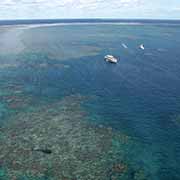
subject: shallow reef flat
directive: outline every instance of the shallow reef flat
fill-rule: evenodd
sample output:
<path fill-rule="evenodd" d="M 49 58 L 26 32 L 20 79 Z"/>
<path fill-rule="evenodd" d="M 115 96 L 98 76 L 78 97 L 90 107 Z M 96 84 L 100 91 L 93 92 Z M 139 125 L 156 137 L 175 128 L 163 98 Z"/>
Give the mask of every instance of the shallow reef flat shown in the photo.
<path fill-rule="evenodd" d="M 134 170 L 127 160 L 126 153 L 127 149 L 133 147 L 135 143 L 133 139 L 126 135 L 115 131 L 111 128 L 100 125 L 94 125 L 87 120 L 88 118 L 87 112 L 82 108 L 82 104 L 87 98 L 80 95 L 72 95 L 64 98 L 58 102 L 42 105 L 28 111 L 19 112 L 8 120 L 6 124 L 1 127 L 0 132 L 0 179 L 6 180 L 11 179 L 15 180 L 26 179 L 35 179 L 68 180 L 101 180 L 138 179 L 136 180 L 148 179 L 145 175 L 144 170 L 137 166 Z"/>

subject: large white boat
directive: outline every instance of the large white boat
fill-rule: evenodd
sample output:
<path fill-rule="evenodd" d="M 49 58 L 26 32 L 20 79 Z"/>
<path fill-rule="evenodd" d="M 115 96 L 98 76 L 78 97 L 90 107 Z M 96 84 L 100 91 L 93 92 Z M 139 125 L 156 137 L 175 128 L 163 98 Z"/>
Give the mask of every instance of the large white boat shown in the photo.
<path fill-rule="evenodd" d="M 103 58 L 108 62 L 113 63 L 117 63 L 117 58 L 113 57 L 115 56 L 109 55 L 107 55 Z"/>

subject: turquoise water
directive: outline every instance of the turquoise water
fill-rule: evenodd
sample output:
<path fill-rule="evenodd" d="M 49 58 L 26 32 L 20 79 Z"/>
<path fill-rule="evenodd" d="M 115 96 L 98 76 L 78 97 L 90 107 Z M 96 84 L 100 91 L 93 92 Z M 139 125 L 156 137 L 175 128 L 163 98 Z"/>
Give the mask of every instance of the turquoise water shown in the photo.
<path fill-rule="evenodd" d="M 0 122 L 3 129 L 5 123 L 13 124 L 13 116 L 26 112 L 31 112 L 31 109 L 60 101 L 65 97 L 77 94 L 87 98 L 81 105 L 86 114 L 86 119 L 94 126 L 101 126 L 109 128 L 118 133 L 122 133 L 134 139 L 135 144 L 125 148 L 123 152 L 123 161 L 127 161 L 131 167 L 141 167 L 147 175 L 142 178 L 135 178 L 132 172 L 125 178 L 130 179 L 154 179 L 171 180 L 180 179 L 180 86 L 180 40 L 179 36 L 180 26 L 176 25 L 155 25 L 151 24 L 141 25 L 120 25 L 116 24 L 112 25 L 92 25 L 78 25 L 58 26 L 27 28 L 1 28 L 0 33 L 1 42 L 0 53 Z M 113 54 L 120 59 L 116 65 L 106 63 L 103 59 L 106 54 Z M 144 51 L 137 47 L 143 43 L 145 47 Z M 8 164 L 2 162 L 2 168 L 9 168 Z M 122 43 L 125 43 L 128 47 L 127 49 L 123 48 Z M 115 179 L 126 179 L 120 176 Z"/>

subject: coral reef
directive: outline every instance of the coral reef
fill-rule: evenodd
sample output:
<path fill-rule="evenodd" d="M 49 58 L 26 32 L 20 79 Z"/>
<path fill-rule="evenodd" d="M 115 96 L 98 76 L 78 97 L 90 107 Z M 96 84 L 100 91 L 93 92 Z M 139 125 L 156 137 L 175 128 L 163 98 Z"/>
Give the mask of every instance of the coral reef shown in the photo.
<path fill-rule="evenodd" d="M 12 179 L 17 179 L 21 177 L 26 177 L 28 179 L 39 179 L 76 180 L 74 179 L 83 180 L 100 180 L 119 179 L 128 172 L 128 166 L 122 160 L 123 158 L 120 149 L 116 149 L 117 143 L 122 147 L 131 142 L 131 140 L 128 136 L 115 132 L 110 128 L 102 126 L 95 126 L 89 123 L 86 119 L 86 113 L 81 106 L 84 99 L 85 98 L 79 95 L 73 96 L 69 96 L 58 102 L 34 108 L 34 109 L 28 112 L 20 112 L 9 119 L 10 123 L 7 122 L 1 129 L 0 153 L 0 166 L 6 168 L 6 173 L 1 168 L 0 175 L 5 177 L 5 175 Z M 48 153 L 44 153 L 47 149 Z"/>

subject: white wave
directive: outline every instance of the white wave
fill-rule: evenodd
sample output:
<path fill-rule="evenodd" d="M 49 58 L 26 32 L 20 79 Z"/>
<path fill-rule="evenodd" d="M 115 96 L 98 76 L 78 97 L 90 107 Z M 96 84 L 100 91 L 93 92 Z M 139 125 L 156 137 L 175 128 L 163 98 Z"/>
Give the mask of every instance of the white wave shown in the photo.
<path fill-rule="evenodd" d="M 22 25 L 24 24 L 18 25 L 0 25 L 0 29 L 1 27 L 5 28 L 14 27 L 20 29 L 29 29 L 42 27 L 46 27 L 61 26 L 76 25 L 143 25 L 143 23 L 128 23 L 124 22 L 126 23 L 118 22 L 104 22 L 96 23 L 90 22 L 86 23 L 75 22 L 71 23 L 53 23 L 37 24 L 26 24 Z"/>

